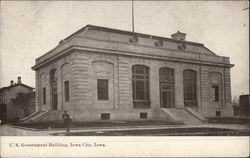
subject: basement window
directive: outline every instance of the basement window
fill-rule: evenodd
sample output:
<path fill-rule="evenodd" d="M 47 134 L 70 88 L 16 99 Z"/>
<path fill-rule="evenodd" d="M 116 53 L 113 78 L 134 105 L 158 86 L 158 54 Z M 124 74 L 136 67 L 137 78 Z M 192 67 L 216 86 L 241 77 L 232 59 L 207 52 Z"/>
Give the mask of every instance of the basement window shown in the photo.
<path fill-rule="evenodd" d="M 148 117 L 147 118 L 147 113 L 140 113 L 140 119 L 147 119 Z"/>
<path fill-rule="evenodd" d="M 216 116 L 220 117 L 221 115 L 221 111 L 216 111 Z"/>
<path fill-rule="evenodd" d="M 110 113 L 101 113 L 101 120 L 110 120 Z"/>

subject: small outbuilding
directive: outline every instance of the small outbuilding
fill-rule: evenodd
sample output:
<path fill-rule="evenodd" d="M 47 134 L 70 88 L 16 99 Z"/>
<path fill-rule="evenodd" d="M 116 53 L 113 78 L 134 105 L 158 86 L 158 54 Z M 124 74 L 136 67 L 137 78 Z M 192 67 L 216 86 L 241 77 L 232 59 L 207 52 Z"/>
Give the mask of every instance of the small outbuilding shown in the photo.
<path fill-rule="evenodd" d="M 33 88 L 21 82 L 21 77 L 18 77 L 17 83 L 14 83 L 14 80 L 10 81 L 10 85 L 9 86 L 0 88 L 0 119 L 2 123 L 17 121 L 29 115 L 34 112 L 35 112 L 35 92 L 33 92 Z"/>

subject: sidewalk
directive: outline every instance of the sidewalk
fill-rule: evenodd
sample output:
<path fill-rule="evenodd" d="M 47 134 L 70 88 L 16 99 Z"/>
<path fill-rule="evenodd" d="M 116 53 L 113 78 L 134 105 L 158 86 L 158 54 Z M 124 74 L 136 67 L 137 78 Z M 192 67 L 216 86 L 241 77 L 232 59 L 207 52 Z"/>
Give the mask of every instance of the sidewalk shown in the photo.
<path fill-rule="evenodd" d="M 49 134 L 49 132 L 47 131 L 34 131 L 22 129 L 11 127 L 10 127 L 6 125 L 1 125 L 0 128 L 0 136 L 48 136 Z"/>
<path fill-rule="evenodd" d="M 93 128 L 88 128 L 82 129 L 84 128 L 78 129 L 71 129 L 70 133 L 81 132 L 97 132 L 118 131 L 137 130 L 141 130 L 156 129 L 154 130 L 163 129 L 174 129 L 179 128 L 177 129 L 186 128 L 200 128 L 204 127 L 209 128 L 219 128 L 223 129 L 242 130 L 249 130 L 250 132 L 250 127 L 246 125 L 227 124 L 202 124 L 200 125 L 164 125 L 158 126 L 160 125 L 146 126 L 132 126 L 113 128 L 112 127 L 106 128 L 97 128 L 99 127 Z M 50 131 L 49 134 L 54 135 L 54 134 L 63 135 L 65 130 L 56 130 L 54 131 Z"/>
<path fill-rule="evenodd" d="M 234 129 L 239 130 L 249 130 L 250 132 L 250 126 L 245 125 L 229 124 L 213 124 L 209 123 L 211 124 L 191 125 L 157 125 L 137 126 L 131 126 L 111 127 L 93 127 L 75 128 L 71 129 L 70 133 L 81 132 L 95 132 L 114 131 L 118 131 L 133 130 L 137 130 L 156 129 L 161 129 L 180 128 L 199 128 L 203 127 L 212 128 Z M 22 129 L 9 126 L 5 125 L 1 126 L 0 127 L 0 135 L 3 136 L 40 136 L 59 135 L 64 135 L 65 131 L 65 129 L 59 128 L 61 129 L 41 130 L 33 130 L 22 128 Z"/>

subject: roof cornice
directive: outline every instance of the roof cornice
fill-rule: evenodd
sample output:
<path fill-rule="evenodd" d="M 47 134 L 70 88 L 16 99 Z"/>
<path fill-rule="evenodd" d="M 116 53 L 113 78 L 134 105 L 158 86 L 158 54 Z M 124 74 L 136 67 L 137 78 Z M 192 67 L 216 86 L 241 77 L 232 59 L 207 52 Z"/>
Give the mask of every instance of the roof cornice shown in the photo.
<path fill-rule="evenodd" d="M 152 55 L 146 54 L 142 54 L 140 53 L 114 50 L 104 49 L 95 48 L 83 46 L 79 46 L 71 45 L 71 46 L 62 51 L 54 56 L 43 61 L 43 62 L 36 65 L 32 67 L 33 70 L 37 70 L 37 69 L 42 67 L 66 55 L 67 55 L 75 50 L 81 50 L 98 53 L 113 54 L 127 56 L 137 57 L 155 59 L 166 60 L 170 61 L 186 63 L 197 64 L 213 66 L 228 67 L 230 68 L 234 66 L 233 64 L 222 63 L 210 62 L 198 60 L 181 58 L 172 57 L 166 56 L 162 56 L 151 54 Z"/>

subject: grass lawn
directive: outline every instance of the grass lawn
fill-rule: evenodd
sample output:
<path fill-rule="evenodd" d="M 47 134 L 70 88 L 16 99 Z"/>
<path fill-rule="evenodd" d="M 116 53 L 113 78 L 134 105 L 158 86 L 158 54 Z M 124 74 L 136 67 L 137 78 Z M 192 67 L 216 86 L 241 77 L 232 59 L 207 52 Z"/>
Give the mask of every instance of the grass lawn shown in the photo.
<path fill-rule="evenodd" d="M 215 123 L 230 124 L 250 124 L 250 117 L 209 117 L 211 118 L 207 118 L 209 123 Z"/>
<path fill-rule="evenodd" d="M 136 126 L 155 125 L 177 125 L 177 124 L 173 122 L 169 122 L 165 120 L 144 120 L 140 121 L 108 121 L 90 122 L 72 122 L 71 127 L 72 128 L 91 127 L 113 127 L 130 126 Z M 33 123 L 13 123 L 9 125 L 12 125 L 29 128 L 40 129 L 48 129 L 50 125 L 51 129 L 56 128 L 65 128 L 65 126 L 63 122 L 35 122 Z"/>

